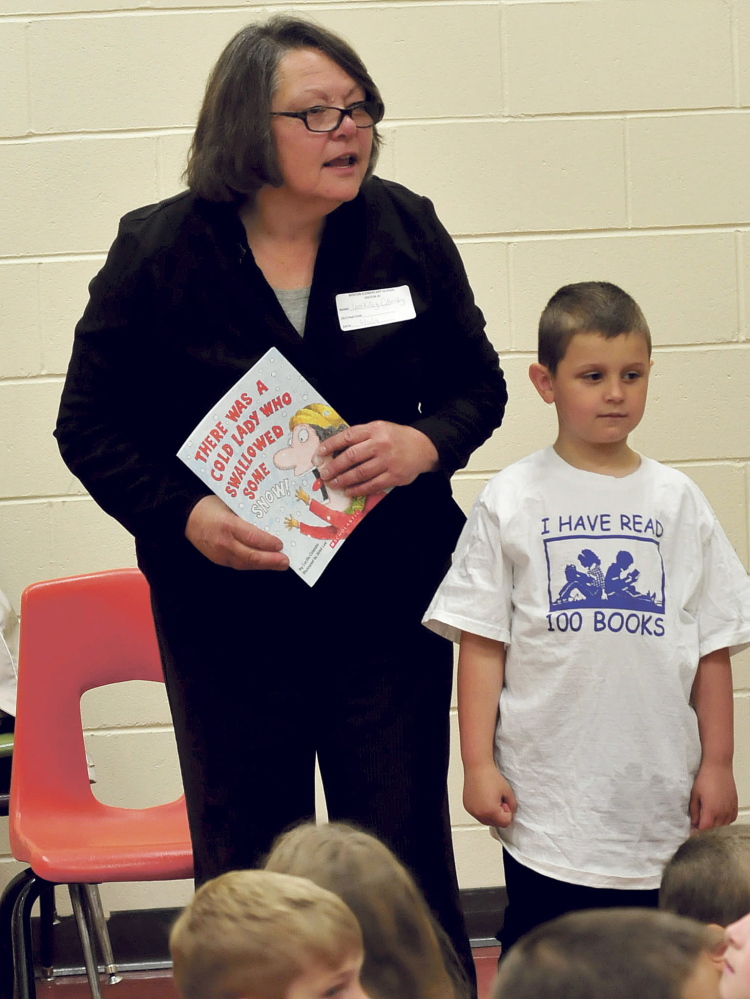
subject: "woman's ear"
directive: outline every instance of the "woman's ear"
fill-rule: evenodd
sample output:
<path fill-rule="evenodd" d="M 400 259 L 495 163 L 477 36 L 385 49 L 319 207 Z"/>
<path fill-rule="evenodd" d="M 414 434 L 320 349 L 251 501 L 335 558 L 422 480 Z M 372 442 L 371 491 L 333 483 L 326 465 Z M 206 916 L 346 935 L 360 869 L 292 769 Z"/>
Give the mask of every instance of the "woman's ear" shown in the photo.
<path fill-rule="evenodd" d="M 540 396 L 546 403 L 550 404 L 554 402 L 554 380 L 548 368 L 541 364 L 535 362 L 530 365 L 529 372 L 530 379 Z"/>

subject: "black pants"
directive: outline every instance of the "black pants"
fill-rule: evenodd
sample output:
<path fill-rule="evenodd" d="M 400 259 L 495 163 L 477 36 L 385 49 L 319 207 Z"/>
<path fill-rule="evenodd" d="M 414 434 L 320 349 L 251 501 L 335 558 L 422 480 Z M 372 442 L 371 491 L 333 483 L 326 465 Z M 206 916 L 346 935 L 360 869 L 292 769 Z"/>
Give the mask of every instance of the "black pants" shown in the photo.
<path fill-rule="evenodd" d="M 173 718 L 193 840 L 197 884 L 230 869 L 258 867 L 279 832 L 314 815 L 314 766 L 317 753 L 330 819 L 350 821 L 381 838 L 409 868 L 472 978 L 473 964 L 460 904 L 452 846 L 446 787 L 449 746 L 448 724 L 452 673 L 451 644 L 422 628 L 417 608 L 388 607 L 388 589 L 364 594 L 339 590 L 335 604 L 322 579 L 312 591 L 292 573 L 237 573 L 204 564 L 201 578 L 164 586 L 152 575 L 152 599 Z M 333 563 L 345 562 L 346 547 Z"/>
<path fill-rule="evenodd" d="M 594 888 L 560 881 L 538 873 L 518 863 L 505 849 L 503 854 L 508 900 L 503 926 L 498 935 L 504 955 L 519 938 L 536 926 L 571 911 L 598 908 L 623 907 L 640 907 L 655 908 L 658 903 L 658 889 L 647 890 Z"/>

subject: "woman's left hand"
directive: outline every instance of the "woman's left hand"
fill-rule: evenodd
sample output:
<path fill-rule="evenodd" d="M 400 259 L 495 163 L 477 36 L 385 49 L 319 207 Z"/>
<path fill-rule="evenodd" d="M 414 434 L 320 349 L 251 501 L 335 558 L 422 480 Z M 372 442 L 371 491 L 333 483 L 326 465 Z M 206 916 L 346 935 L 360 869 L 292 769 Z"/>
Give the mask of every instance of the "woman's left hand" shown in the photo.
<path fill-rule="evenodd" d="M 383 421 L 374 421 L 370 423 L 352 426 L 322 442 L 316 452 L 321 479 L 351 496 L 368 495 L 396 486 L 409 484 L 421 473 L 435 470 L 438 465 L 438 454 L 436 448 L 426 435 L 412 427 Z M 326 460 L 328 456 L 340 451 L 334 459 Z"/>

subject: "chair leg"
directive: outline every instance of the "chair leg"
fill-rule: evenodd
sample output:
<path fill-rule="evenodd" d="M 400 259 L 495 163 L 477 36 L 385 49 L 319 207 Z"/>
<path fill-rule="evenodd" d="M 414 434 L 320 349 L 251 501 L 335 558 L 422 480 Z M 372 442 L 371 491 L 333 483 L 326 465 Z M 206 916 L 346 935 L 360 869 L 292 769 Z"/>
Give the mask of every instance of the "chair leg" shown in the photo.
<path fill-rule="evenodd" d="M 93 950 L 85 895 L 81 884 L 69 884 L 69 890 L 72 904 L 84 957 L 86 972 L 92 999 L 101 999 L 96 957 Z"/>
<path fill-rule="evenodd" d="M 34 904 L 42 893 L 53 885 L 34 874 L 30 868 L 22 874 L 23 881 L 18 886 L 13 907 L 11 928 L 16 994 L 17 999 L 36 999 L 36 995 L 31 928 L 31 914 Z"/>
<path fill-rule="evenodd" d="M 106 920 L 101 902 L 101 898 L 98 884 L 85 884 L 84 889 L 87 900 L 89 911 L 92 915 L 100 950 L 103 960 L 105 973 L 109 976 L 108 985 L 114 985 L 122 980 L 115 963 Z"/>
<path fill-rule="evenodd" d="M 33 874 L 29 868 L 16 875 L 6 887 L 0 900 L 0 999 L 13 999 L 14 985 L 13 933 L 13 913 L 18 897 Z"/>
<path fill-rule="evenodd" d="M 54 886 L 42 892 L 39 898 L 40 910 L 40 955 L 41 975 L 43 980 L 49 982 L 54 980 L 54 926 L 57 921 Z"/>

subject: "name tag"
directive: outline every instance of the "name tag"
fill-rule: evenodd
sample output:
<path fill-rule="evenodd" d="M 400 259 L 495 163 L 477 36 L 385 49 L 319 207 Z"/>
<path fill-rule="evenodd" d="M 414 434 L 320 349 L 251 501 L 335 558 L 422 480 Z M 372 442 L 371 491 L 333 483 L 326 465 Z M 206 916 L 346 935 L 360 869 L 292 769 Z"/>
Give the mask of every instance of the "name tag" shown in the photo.
<path fill-rule="evenodd" d="M 409 286 L 405 285 L 394 288 L 355 292 L 336 295 L 336 304 L 340 326 L 344 332 L 414 319 L 416 315 Z"/>

